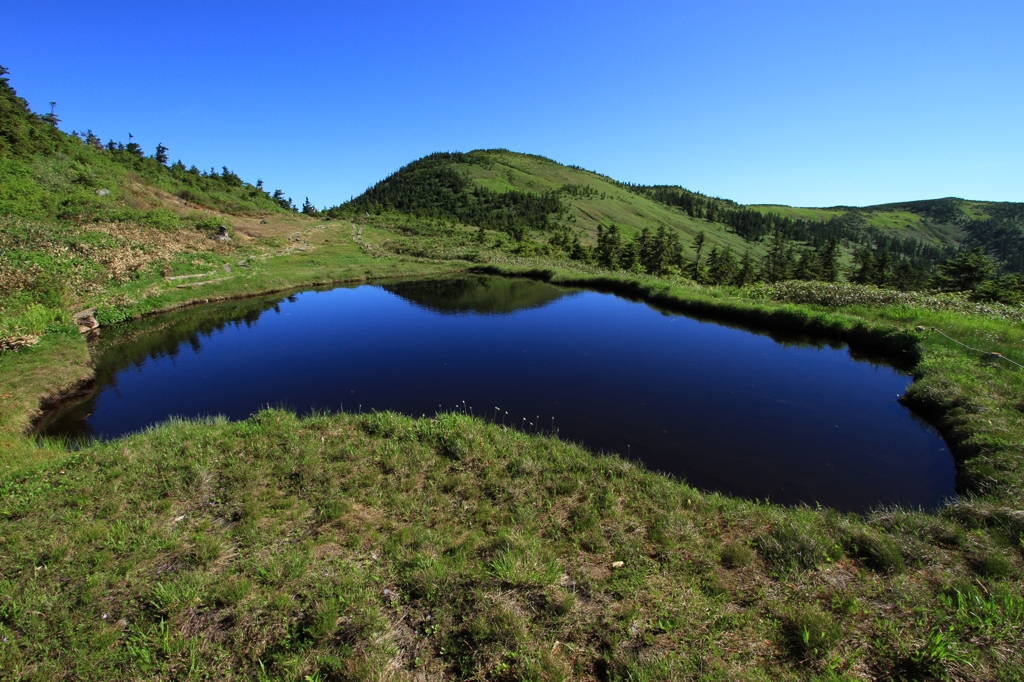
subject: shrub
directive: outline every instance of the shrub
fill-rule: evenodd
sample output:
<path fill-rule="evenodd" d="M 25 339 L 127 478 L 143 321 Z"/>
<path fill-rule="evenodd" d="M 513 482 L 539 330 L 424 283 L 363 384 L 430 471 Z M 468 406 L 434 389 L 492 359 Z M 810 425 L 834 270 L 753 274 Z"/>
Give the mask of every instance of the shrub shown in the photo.
<path fill-rule="evenodd" d="M 872 306 L 905 306 L 929 310 L 988 315 L 1001 319 L 1024 321 L 1024 311 L 1020 307 L 999 303 L 971 301 L 966 294 L 958 292 L 938 293 L 910 292 L 854 284 L 818 282 L 786 281 L 773 284 L 759 284 L 746 287 L 741 291 L 749 298 L 782 302 L 838 307 L 863 305 Z"/>
<path fill-rule="evenodd" d="M 197 230 L 210 234 L 216 234 L 222 226 L 226 228 L 230 231 L 232 227 L 231 222 L 222 217 L 199 212 L 191 212 L 184 219 Z"/>
<path fill-rule="evenodd" d="M 150 211 L 142 217 L 141 222 L 147 225 L 161 230 L 170 231 L 181 227 L 181 221 L 178 215 L 171 210 L 162 208 Z"/>

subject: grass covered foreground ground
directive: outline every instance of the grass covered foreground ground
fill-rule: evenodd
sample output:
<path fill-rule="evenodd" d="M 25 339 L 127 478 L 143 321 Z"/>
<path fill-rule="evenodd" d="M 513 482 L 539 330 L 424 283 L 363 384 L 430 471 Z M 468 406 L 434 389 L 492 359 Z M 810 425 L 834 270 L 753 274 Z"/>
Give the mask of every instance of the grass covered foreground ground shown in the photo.
<path fill-rule="evenodd" d="M 1019 679 L 1024 604 L 1015 578 L 1019 562 L 986 531 L 948 517 L 887 510 L 866 519 L 807 509 L 789 510 L 703 494 L 613 457 L 597 457 L 574 446 L 452 414 L 419 421 L 392 414 L 322 416 L 299 420 L 290 414 L 268 410 L 242 423 L 179 423 L 72 454 L 52 452 L 51 460 L 7 479 L 4 500 L 4 541 L 5 569 L 0 663 L 13 677 L 83 679 L 246 677 L 281 679 L 787 679 L 900 678 Z"/>
<path fill-rule="evenodd" d="M 88 352 L 78 332 L 51 331 L 35 345 L 0 355 L 6 447 L 0 463 L 0 668 L 15 679 L 261 678 L 266 679 L 1023 679 L 1024 627 L 1022 473 L 1024 375 L 1007 361 L 967 350 L 933 330 L 1024 363 L 1021 311 L 957 297 L 889 292 L 870 287 L 793 283 L 729 289 L 550 265 L 506 253 L 503 266 L 386 253 L 382 248 L 392 234 L 368 224 L 356 241 L 350 224 L 333 223 L 318 232 L 325 241 L 264 260 L 245 274 L 201 288 L 203 297 L 217 299 L 296 282 L 321 283 L 388 273 L 422 273 L 471 268 L 610 290 L 681 311 L 765 330 L 805 331 L 890 353 L 913 366 L 918 379 L 904 400 L 940 427 L 958 458 L 960 499 L 936 514 L 886 508 L 866 516 L 764 505 L 701 492 L 613 457 L 602 457 L 547 437 L 521 433 L 455 413 L 416 420 L 392 414 L 297 417 L 270 410 L 243 422 L 170 423 L 141 434 L 72 452 L 20 436 L 38 389 L 52 387 L 61 375 L 88 374 Z M 183 305 L 197 290 L 176 288 L 110 310 L 113 318 Z"/>

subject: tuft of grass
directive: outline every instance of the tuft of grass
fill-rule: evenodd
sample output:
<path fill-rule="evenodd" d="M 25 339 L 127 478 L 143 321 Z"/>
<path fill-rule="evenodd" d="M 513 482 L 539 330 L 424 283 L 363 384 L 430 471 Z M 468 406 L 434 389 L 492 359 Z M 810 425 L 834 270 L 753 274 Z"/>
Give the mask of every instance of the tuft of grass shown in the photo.
<path fill-rule="evenodd" d="M 853 532 L 845 539 L 844 546 L 846 553 L 859 559 L 868 567 L 875 571 L 890 573 L 898 573 L 903 571 L 905 566 L 904 558 L 897 542 L 893 539 L 879 534 L 868 529 L 860 528 Z"/>
<path fill-rule="evenodd" d="M 512 587 L 545 587 L 555 582 L 563 571 L 555 558 L 547 556 L 541 544 L 533 537 L 524 537 L 518 533 L 500 535 L 494 542 L 491 551 L 492 558 L 489 563 L 489 571 L 494 578 Z"/>
<path fill-rule="evenodd" d="M 808 510 L 798 510 L 781 520 L 755 539 L 755 545 L 762 558 L 775 574 L 784 575 L 797 571 L 813 569 L 824 563 L 835 562 L 843 557 L 842 547 L 817 516 Z"/>
<path fill-rule="evenodd" d="M 842 627 L 829 613 L 812 604 L 793 606 L 786 609 L 781 615 L 787 645 L 798 662 L 817 662 L 826 658 L 839 644 L 842 638 Z"/>
<path fill-rule="evenodd" d="M 728 543 L 723 546 L 720 554 L 722 564 L 728 568 L 741 568 L 749 566 L 753 563 L 755 555 L 753 550 L 744 543 L 734 541 Z"/>
<path fill-rule="evenodd" d="M 993 550 L 984 552 L 974 560 L 974 569 L 981 576 L 992 579 L 1005 579 L 1011 577 L 1015 572 L 1014 565 L 1003 553 Z"/>

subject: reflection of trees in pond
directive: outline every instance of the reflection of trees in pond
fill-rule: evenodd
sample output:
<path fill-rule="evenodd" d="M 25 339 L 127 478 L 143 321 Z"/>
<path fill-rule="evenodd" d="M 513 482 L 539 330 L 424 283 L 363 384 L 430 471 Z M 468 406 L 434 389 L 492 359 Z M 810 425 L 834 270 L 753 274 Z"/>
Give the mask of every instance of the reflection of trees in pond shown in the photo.
<path fill-rule="evenodd" d="M 253 327 L 263 313 L 271 309 L 279 312 L 280 295 L 214 304 L 203 305 L 105 328 L 93 349 L 100 359 L 96 368 L 96 384 L 106 384 L 119 371 L 133 365 L 139 366 L 148 359 L 177 356 L 183 344 L 187 342 L 196 353 L 201 350 L 201 338 L 230 327 Z"/>
<path fill-rule="evenodd" d="M 267 296 L 198 306 L 103 328 L 92 349 L 97 360 L 93 381 L 80 392 L 67 398 L 51 408 L 37 421 L 36 434 L 86 440 L 94 435 L 87 421 L 96 407 L 98 397 L 106 388 L 117 390 L 116 378 L 120 372 L 133 367 L 140 368 L 149 360 L 175 359 L 187 345 L 195 353 L 202 351 L 205 338 L 231 327 L 253 327 L 268 309 L 280 314 L 282 301 L 297 302 L 296 294 Z M 511 279 L 476 275 L 427 280 L 420 279 L 392 282 L 381 287 L 414 304 L 442 314 L 472 313 L 483 314 L 504 314 L 531 308 L 538 308 L 577 291 L 527 279 Z"/>
<path fill-rule="evenodd" d="M 140 367 L 148 360 L 157 360 L 164 357 L 175 359 L 186 342 L 196 354 L 203 348 L 201 339 L 230 327 L 253 327 L 264 312 L 273 309 L 279 312 L 280 295 L 274 295 L 198 306 L 102 328 L 99 338 L 92 347 L 92 354 L 98 358 L 94 372 L 94 379 L 81 392 L 67 398 L 48 410 L 37 422 L 35 433 L 50 436 L 57 436 L 77 440 L 91 437 L 93 433 L 86 420 L 95 408 L 96 400 L 101 391 L 109 387 L 116 389 L 116 375 L 129 367 Z"/>
<path fill-rule="evenodd" d="M 851 359 L 878 367 L 889 367 L 905 373 L 910 373 L 917 361 L 916 349 L 910 348 L 899 349 L 897 344 L 889 346 L 865 330 L 855 330 L 851 338 L 844 340 L 837 338 L 836 334 L 823 331 L 809 331 L 802 319 L 795 321 L 741 310 L 715 309 L 711 306 L 680 304 L 673 305 L 647 300 L 641 296 L 621 291 L 615 286 L 591 285 L 588 289 L 614 295 L 619 298 L 643 304 L 665 316 L 683 316 L 699 322 L 714 324 L 761 336 L 766 336 L 782 347 L 791 348 L 811 347 L 820 350 L 827 348 L 834 350 L 849 349 L 848 354 Z"/>
<path fill-rule="evenodd" d="M 505 314 L 546 305 L 564 296 L 574 294 L 580 291 L 528 279 L 513 279 L 476 275 L 426 280 L 413 280 L 384 284 L 382 288 L 424 308 L 444 314 L 474 313 L 481 314 Z"/>

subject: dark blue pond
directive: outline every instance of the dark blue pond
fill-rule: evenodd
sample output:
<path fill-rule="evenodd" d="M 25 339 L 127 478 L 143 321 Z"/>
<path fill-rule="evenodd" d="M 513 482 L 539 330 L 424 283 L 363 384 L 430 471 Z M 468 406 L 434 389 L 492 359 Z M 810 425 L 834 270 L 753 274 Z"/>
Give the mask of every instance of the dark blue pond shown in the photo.
<path fill-rule="evenodd" d="M 50 414 L 39 426 L 41 435 L 112 438 L 176 416 L 222 415 L 240 420 L 265 406 L 283 406 L 299 412 L 393 410 L 417 416 L 458 409 L 530 431 L 557 432 L 560 437 L 642 461 L 649 468 L 675 474 L 699 488 L 783 503 L 818 503 L 847 511 L 894 504 L 932 509 L 954 494 L 954 464 L 943 439 L 896 401 L 912 379 L 887 365 L 855 358 L 847 349 L 793 342 L 780 343 L 767 336 L 665 312 L 609 294 L 560 288 L 540 282 L 483 277 L 463 277 L 307 292 L 287 297 L 205 307 L 106 330 L 97 347 L 97 381 L 93 389 Z"/>

